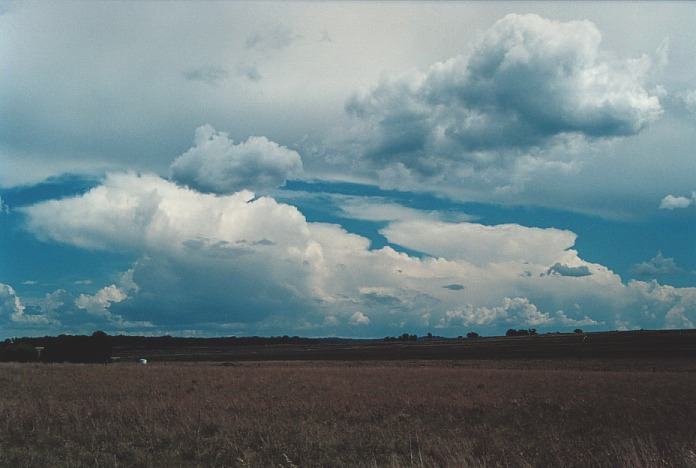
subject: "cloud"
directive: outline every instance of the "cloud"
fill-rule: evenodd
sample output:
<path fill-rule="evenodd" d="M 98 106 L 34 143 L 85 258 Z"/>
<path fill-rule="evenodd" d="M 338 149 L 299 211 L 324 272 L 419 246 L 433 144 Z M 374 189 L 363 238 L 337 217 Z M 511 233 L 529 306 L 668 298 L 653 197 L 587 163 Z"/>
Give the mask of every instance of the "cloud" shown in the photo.
<path fill-rule="evenodd" d="M 94 295 L 82 294 L 75 300 L 75 303 L 78 308 L 83 309 L 95 315 L 104 315 L 108 313 L 108 310 L 111 304 L 121 302 L 127 299 L 128 295 L 126 291 L 113 284 L 103 288 L 98 291 Z"/>
<path fill-rule="evenodd" d="M 679 273 L 681 270 L 677 265 L 674 258 L 664 257 L 662 252 L 658 251 L 655 257 L 647 261 L 638 263 L 631 268 L 631 273 L 635 275 L 642 276 L 655 277 L 665 275 L 670 275 Z"/>
<path fill-rule="evenodd" d="M 640 93 L 664 100 L 655 85 L 662 83 L 669 97 L 692 72 L 693 62 L 679 52 L 690 41 L 689 29 L 673 19 L 684 17 L 685 5 L 623 7 L 636 22 L 621 22 L 611 8 L 593 9 L 590 15 L 580 6 L 560 13 L 551 6 L 539 5 L 538 12 L 556 18 L 591 18 L 607 38 L 598 46 L 594 63 L 581 62 L 587 54 L 573 52 L 576 62 L 554 55 L 553 44 L 585 44 L 594 27 L 581 28 L 580 38 L 553 35 L 558 23 L 565 34 L 567 24 L 543 19 L 541 32 L 524 16 L 515 19 L 519 42 L 509 41 L 495 21 L 516 6 L 482 8 L 482 16 L 466 14 L 455 5 L 444 3 L 414 16 L 413 4 L 361 6 L 344 15 L 340 5 L 322 5 L 322 13 L 309 12 L 301 3 L 280 4 L 270 10 L 258 3 L 206 3 L 142 3 L 135 22 L 131 7 L 118 3 L 43 5 L 23 3 L 2 19 L 0 61 L 13 73 L 0 76 L 0 102 L 12 112 L 0 117 L 0 183 L 5 186 L 37 182 L 45 177 L 67 172 L 102 175 L 104 171 L 128 169 L 165 174 L 173 156 L 189 146 L 189 130 L 207 121 L 242 143 L 249 135 L 261 135 L 301 153 L 307 176 L 341 178 L 410 190 L 435 192 L 459 199 L 513 203 L 553 205 L 571 210 L 632 211 L 654 208 L 656 198 L 684 187 L 686 175 L 693 172 L 693 118 L 665 111 L 665 117 L 629 138 L 603 135 L 587 122 L 597 117 L 598 105 L 570 106 L 573 120 L 558 125 L 579 130 L 557 133 L 552 124 L 544 126 L 518 95 L 499 104 L 494 93 L 482 94 L 480 103 L 466 96 L 443 103 L 436 99 L 438 91 L 457 88 L 455 80 L 432 81 L 433 94 L 418 83 L 425 77 L 444 77 L 448 57 L 483 76 L 468 60 L 496 50 L 490 43 L 497 41 L 504 50 L 532 50 L 529 71 L 546 57 L 568 65 L 568 80 L 545 67 L 534 68 L 547 84 L 568 84 L 570 95 L 589 101 L 581 71 L 604 80 L 614 93 L 604 93 L 601 82 L 595 95 L 599 101 L 609 95 L 606 116 L 627 130 L 649 116 Z M 372 110 L 361 97 L 373 96 L 377 105 L 382 98 L 369 92 L 358 95 L 358 107 L 367 112 L 362 116 L 345 114 L 343 105 L 355 90 L 379 88 L 379 76 L 415 68 L 423 70 L 403 78 L 414 85 L 403 101 L 395 94 L 393 102 Z M 669 33 L 673 60 L 659 77 L 653 75 L 664 59 L 643 58 L 639 52 L 652 50 Z M 475 129 L 478 116 L 498 118 L 502 107 L 513 109 L 481 136 L 486 145 L 479 144 L 459 127 Z M 74 28 L 75 24 L 99 24 L 106 21 L 113 26 L 109 35 L 95 34 L 91 28 Z M 325 148 L 321 141 L 332 128 L 347 141 Z M 534 131 L 516 132 L 513 117 L 517 111 Z M 506 92 L 500 69 L 487 80 Z M 654 154 L 660 153 L 662 177 L 654 178 Z M 639 118 L 615 118 L 620 104 Z M 388 150 L 400 141 L 415 148 L 414 152 Z M 329 45 L 317 41 L 322 30 L 328 30 L 334 42 Z M 307 39 L 283 48 L 285 40 L 300 35 Z M 562 86 L 543 89 L 551 98 L 562 92 Z M 619 172 L 632 174 L 622 182 L 609 176 Z M 521 92 L 533 81 L 519 79 Z M 648 181 L 640 187 L 628 182 L 637 179 Z M 185 75 L 217 84 L 185 80 Z M 641 67 L 648 62 L 654 65 L 646 74 Z M 255 82 L 254 65 L 263 78 Z M 493 132 L 510 138 L 488 138 Z M 268 32 L 282 40 L 264 39 Z M 358 24 L 362 34 L 350 34 Z M 637 73 L 623 73 L 633 65 Z"/>
<path fill-rule="evenodd" d="M 60 289 L 47 293 L 44 297 L 22 300 L 10 285 L 0 284 L 0 322 L 6 335 L 25 333 L 90 333 L 96 329 L 118 332 L 128 330 L 142 331 L 154 326 L 148 321 L 128 321 L 116 314 L 111 313 L 109 309 L 114 304 L 125 301 L 130 293 L 137 292 L 138 288 L 128 283 L 129 272 L 125 272 L 118 285 L 113 284 L 100 289 L 92 295 L 82 294 L 76 297 L 64 289 Z"/>
<path fill-rule="evenodd" d="M 463 309 L 448 311 L 440 321 L 437 327 L 442 328 L 457 325 L 466 327 L 473 326 L 481 326 L 500 321 L 510 324 L 535 327 L 540 326 L 544 327 L 559 326 L 567 327 L 574 326 L 597 326 L 601 323 L 586 316 L 576 319 L 567 316 L 565 312 L 560 310 L 553 314 L 543 312 L 526 298 L 521 297 L 504 298 L 501 305 L 493 307 L 476 307 L 469 305 Z"/>
<path fill-rule="evenodd" d="M 592 139 L 635 135 L 662 114 L 659 100 L 642 85 L 651 64 L 647 56 L 634 59 L 611 58 L 600 51 L 601 35 L 593 23 L 586 21 L 559 22 L 532 15 L 510 14 L 497 22 L 485 32 L 469 53 L 434 65 L 424 73 L 415 72 L 398 79 L 383 81 L 366 95 L 352 97 L 346 105 L 347 111 L 365 124 L 370 136 L 363 157 L 377 166 L 400 164 L 424 177 L 443 171 L 441 160 L 454 160 L 475 169 L 499 163 L 504 151 L 522 151 L 554 145 L 562 138 L 576 136 Z"/>
<path fill-rule="evenodd" d="M 547 270 L 546 274 L 550 275 L 555 274 L 563 276 L 575 277 L 579 277 L 588 276 L 592 274 L 587 266 L 588 265 L 575 266 L 571 266 L 559 263 L 556 263 Z"/>
<path fill-rule="evenodd" d="M 0 283 L 0 316 L 7 319 L 15 320 L 23 315 L 25 309 L 19 298 L 12 287 L 6 284 Z"/>
<path fill-rule="evenodd" d="M 677 94 L 677 98 L 684 106 L 688 112 L 696 114 L 696 89 L 690 89 L 681 92 Z"/>
<path fill-rule="evenodd" d="M 554 323 L 565 327 L 587 326 L 596 327 L 594 326 L 604 325 L 604 322 L 599 322 L 591 318 L 586 315 L 580 318 L 576 319 L 567 316 L 565 312 L 560 310 L 555 313 L 553 320 Z"/>
<path fill-rule="evenodd" d="M 0 283 L 0 322 L 6 325 L 11 324 L 22 326 L 44 326 L 51 323 L 48 317 L 40 314 L 34 314 L 28 313 L 24 304 L 11 286 L 6 284 Z"/>
<path fill-rule="evenodd" d="M 399 292 L 392 288 L 382 287 L 361 287 L 359 290 L 360 298 L 365 302 L 372 305 L 377 304 L 385 306 L 396 307 L 402 305 L 402 301 L 399 297 Z"/>
<path fill-rule="evenodd" d="M 103 287 L 92 294 L 81 294 L 72 302 L 77 309 L 85 311 L 90 315 L 89 319 L 96 324 L 101 323 L 112 329 L 138 329 L 142 330 L 154 327 L 153 323 L 148 320 L 138 320 L 134 321 L 126 320 L 120 315 L 113 312 L 115 305 L 123 303 L 129 299 L 131 295 L 138 292 L 141 288 L 134 282 L 132 277 L 134 270 L 129 270 L 122 274 L 118 285 L 114 284 Z"/>
<path fill-rule="evenodd" d="M 370 324 L 370 320 L 368 316 L 360 311 L 356 311 L 355 313 L 351 315 L 349 322 L 349 324 L 355 326 L 364 325 L 368 325 Z"/>
<path fill-rule="evenodd" d="M 302 150 L 307 170 L 329 178 L 375 183 L 382 188 L 434 193 L 458 200 L 538 205 L 587 210 L 609 217 L 606 198 L 615 199 L 617 190 L 643 200 L 648 195 L 623 186 L 618 190 L 615 180 L 602 180 L 603 196 L 587 189 L 605 166 L 636 167 L 634 140 L 650 141 L 640 152 L 662 138 L 655 130 L 664 113 L 654 73 L 664 54 L 625 56 L 601 48 L 601 33 L 591 21 L 558 21 L 534 15 L 511 14 L 496 22 L 473 42 L 460 44 L 461 54 L 419 70 L 386 75 L 370 89 L 356 93 L 344 103 L 347 119 L 317 147 L 308 143 Z M 626 202 L 616 202 L 615 211 L 628 210 Z M 605 155 L 618 153 L 622 156 L 612 159 Z"/>
<path fill-rule="evenodd" d="M 664 197 L 661 201 L 659 208 L 661 209 L 668 210 L 681 209 L 686 208 L 692 205 L 694 197 L 690 198 L 685 197 L 681 196 L 676 196 L 669 194 Z"/>
<path fill-rule="evenodd" d="M 278 25 L 273 28 L 257 31 L 249 35 L 245 42 L 246 49 L 255 49 L 264 51 L 277 50 L 285 48 L 289 46 L 294 42 L 301 39 L 302 35 L 298 34 L 288 27 L 282 25 Z"/>
<path fill-rule="evenodd" d="M 391 223 L 380 231 L 390 242 L 434 256 L 452 259 L 464 260 L 479 265 L 499 262 L 526 261 L 540 264 L 551 263 L 573 246 L 577 235 L 569 231 L 528 227 L 515 224 L 503 224 L 492 226 L 469 222 L 453 223 L 422 220 L 409 220 Z"/>
<path fill-rule="evenodd" d="M 199 81 L 212 86 L 215 86 L 227 78 L 229 74 L 224 67 L 213 65 L 204 66 L 190 69 L 184 72 L 183 75 L 187 80 L 194 81 Z"/>
<path fill-rule="evenodd" d="M 281 4 L 271 10 L 252 4 L 163 5 L 138 4 L 136 21 L 131 8 L 115 4 L 45 6 L 22 4 L 0 21 L 0 34 L 4 39 L 0 52 L 2 68 L 14 71 L 0 76 L 0 100 L 3 108 L 11 109 L 12 118 L 0 116 L 0 185 L 13 186 L 34 182 L 65 173 L 84 173 L 101 176 L 105 170 L 133 170 L 165 173 L 173 155 L 181 151 L 189 141 L 188 130 L 207 121 L 228 130 L 235 140 L 242 141 L 261 132 L 284 144 L 300 140 L 304 134 L 321 132 L 339 119 L 354 76 L 371 73 L 375 62 L 361 58 L 360 65 L 335 60 L 352 52 L 358 46 L 347 44 L 337 53 L 314 41 L 303 41 L 303 47 L 281 47 L 285 40 L 293 44 L 302 36 L 316 34 L 325 18 L 317 15 L 302 15 L 304 6 Z M 102 23 L 111 24 L 109 36 L 77 25 L 96 25 Z M 289 23 L 279 28 L 268 27 L 268 23 Z M 302 109 L 302 118 L 288 118 Z"/>
<path fill-rule="evenodd" d="M 221 196 L 197 192 L 157 176 L 117 173 L 108 175 L 101 185 L 77 197 L 42 202 L 22 209 L 27 228 L 39 238 L 92 249 L 123 250 L 139 258 L 119 282 L 72 300 L 84 319 L 104 321 L 114 327 L 139 324 L 166 330 L 199 330 L 214 334 L 225 328 L 248 334 L 306 333 L 378 336 L 403 330 L 424 331 L 425 321 L 443 327 L 443 333 L 461 334 L 461 327 L 474 325 L 491 334 L 511 326 L 566 327 L 608 325 L 635 327 L 676 326 L 696 321 L 696 288 L 676 288 L 634 280 L 627 284 L 604 266 L 583 261 L 572 247 L 577 236 L 569 231 L 509 225 L 487 226 L 475 223 L 416 220 L 389 222 L 384 230 L 388 240 L 425 253 L 419 258 L 387 247 L 371 250 L 369 240 L 331 224 L 308 222 L 297 208 L 246 191 Z M 593 273 L 585 276 L 541 275 L 557 264 Z M 365 321 L 355 310 L 369 318 L 369 326 L 350 326 Z"/>
<path fill-rule="evenodd" d="M 209 124 L 196 129 L 194 146 L 174 160 L 170 168 L 172 178 L 178 182 L 205 192 L 220 193 L 232 193 L 243 189 L 266 190 L 283 185 L 287 179 L 299 175 L 302 170 L 302 162 L 298 153 L 271 141 L 264 137 L 250 137 L 244 142 L 236 144 L 223 132 L 218 132 Z"/>
<path fill-rule="evenodd" d="M 395 221 L 416 220 L 456 220 L 460 221 L 473 219 L 472 217 L 462 213 L 449 213 L 441 211 L 428 211 L 407 207 L 398 203 L 390 202 L 380 197 L 352 196 L 334 196 L 332 197 L 336 200 L 341 216 L 352 219 L 356 219 L 372 221 L 387 221 L 391 222 Z"/>
<path fill-rule="evenodd" d="M 239 64 L 237 67 L 237 71 L 238 75 L 243 77 L 253 82 L 259 82 L 263 77 L 255 64 Z"/>
<path fill-rule="evenodd" d="M 694 328 L 696 321 L 695 309 L 696 311 L 696 288 L 692 287 L 686 288 L 677 288 L 667 285 L 661 285 L 656 281 L 645 282 L 632 280 L 628 284 L 628 289 L 637 300 L 638 314 L 641 319 L 649 323 L 654 323 L 655 318 L 659 317 L 661 327 L 672 328 Z"/>
<path fill-rule="evenodd" d="M 195 251 L 194 246 L 185 244 L 184 241 L 196 240 L 205 248 L 233 252 L 235 248 L 265 248 L 265 245 L 248 246 L 243 244 L 262 244 L 269 242 L 288 244 L 303 241 L 307 236 L 306 228 L 299 221 L 305 218 L 292 206 L 279 204 L 267 197 L 256 198 L 252 192 L 244 191 L 221 197 L 188 189 L 154 175 L 137 175 L 130 173 L 114 173 L 108 175 L 102 184 L 77 197 L 46 201 L 21 209 L 28 215 L 27 227 L 39 237 L 91 249 L 148 250 Z M 217 241 L 228 241 L 224 245 Z"/>

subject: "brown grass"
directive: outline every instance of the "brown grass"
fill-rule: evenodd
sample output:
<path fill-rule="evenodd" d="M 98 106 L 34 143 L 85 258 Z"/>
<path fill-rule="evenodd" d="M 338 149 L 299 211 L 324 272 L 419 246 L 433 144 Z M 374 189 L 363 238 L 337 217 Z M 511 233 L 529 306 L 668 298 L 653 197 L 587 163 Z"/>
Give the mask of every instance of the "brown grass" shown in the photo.
<path fill-rule="evenodd" d="M 270 363 L 227 366 L 199 364 L 113 365 L 0 365 L 0 466 L 285 466 L 350 466 L 621 467 L 696 466 L 696 372 L 604 371 L 537 366 L 485 368 L 486 363 L 410 363 L 328 364 L 306 363 Z"/>

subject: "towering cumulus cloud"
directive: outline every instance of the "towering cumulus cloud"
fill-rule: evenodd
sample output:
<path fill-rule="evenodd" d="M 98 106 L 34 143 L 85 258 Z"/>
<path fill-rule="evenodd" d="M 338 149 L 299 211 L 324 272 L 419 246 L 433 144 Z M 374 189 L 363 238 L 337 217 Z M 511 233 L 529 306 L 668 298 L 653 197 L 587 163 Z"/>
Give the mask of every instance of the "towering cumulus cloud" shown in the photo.
<path fill-rule="evenodd" d="M 423 252 L 422 256 L 408 255 L 389 246 L 371 250 L 369 240 L 331 224 L 308 222 L 297 208 L 245 191 L 223 196 L 201 193 L 154 175 L 110 174 L 103 184 L 78 197 L 42 202 L 21 210 L 27 217 L 27 228 L 41 238 L 88 248 L 133 252 L 138 259 L 120 284 L 105 287 L 93 296 L 82 295 L 73 301 L 79 309 L 119 327 L 129 323 L 144 323 L 164 329 L 208 329 L 258 333 L 272 333 L 290 329 L 307 334 L 396 332 L 405 328 L 436 327 L 450 333 L 462 333 L 459 327 L 475 325 L 494 330 L 510 325 L 556 327 L 581 324 L 623 327 L 636 326 L 681 326 L 696 320 L 696 288 L 675 288 L 637 281 L 626 284 L 606 267 L 584 261 L 573 248 L 576 235 L 569 231 L 509 225 L 486 226 L 469 222 L 422 222 L 416 219 L 389 222 L 382 232 L 390 242 Z M 5 293 L 15 314 L 19 311 L 13 291 Z"/>
<path fill-rule="evenodd" d="M 172 178 L 176 181 L 202 191 L 216 193 L 232 193 L 243 189 L 256 190 L 263 190 L 275 188 L 284 184 L 288 178 L 299 175 L 302 170 L 302 162 L 298 153 L 263 137 L 250 137 L 246 141 L 236 144 L 223 132 L 217 132 L 211 125 L 204 125 L 196 130 L 194 146 L 175 160 L 170 167 Z"/>
<path fill-rule="evenodd" d="M 26 307 L 11 286 L 6 284 L 0 283 L 0 324 L 5 325 L 11 322 L 15 327 L 38 326 L 49 325 L 50 321 L 46 316 L 39 314 L 30 314 L 26 312 Z"/>
<path fill-rule="evenodd" d="M 543 150 L 579 139 L 586 141 L 634 135 L 662 114 L 662 109 L 657 96 L 651 94 L 644 84 L 651 62 L 647 56 L 631 59 L 618 59 L 600 51 L 601 34 L 592 22 L 584 21 L 557 22 L 534 15 L 511 14 L 498 21 L 480 37 L 468 53 L 433 65 L 426 72 L 414 72 L 395 79 L 386 79 L 368 93 L 354 96 L 346 105 L 347 111 L 358 119 L 360 130 L 355 138 L 360 141 L 363 163 L 384 174 L 386 170 L 401 177 L 408 175 L 417 178 L 441 178 L 454 172 L 459 178 L 493 167 L 509 164 L 523 155 L 552 159 L 559 156 Z"/>

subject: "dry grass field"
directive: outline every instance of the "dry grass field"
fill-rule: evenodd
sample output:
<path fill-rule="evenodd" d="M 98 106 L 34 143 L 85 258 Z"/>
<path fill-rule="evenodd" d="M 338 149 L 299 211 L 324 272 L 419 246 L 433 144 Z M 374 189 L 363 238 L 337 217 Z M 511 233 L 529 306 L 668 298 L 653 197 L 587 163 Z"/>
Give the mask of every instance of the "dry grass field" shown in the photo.
<path fill-rule="evenodd" d="M 348 363 L 294 362 L 238 363 L 229 365 L 166 363 L 143 366 L 131 365 L 3 364 L 0 368 L 0 466 L 55 466 L 221 466 L 290 467 L 379 466 L 520 467 L 533 466 L 622 467 L 696 466 L 696 376 L 693 359 L 673 362 L 669 371 L 653 371 L 653 362 L 646 365 L 592 361 L 573 363 L 534 361 L 436 361 Z"/>

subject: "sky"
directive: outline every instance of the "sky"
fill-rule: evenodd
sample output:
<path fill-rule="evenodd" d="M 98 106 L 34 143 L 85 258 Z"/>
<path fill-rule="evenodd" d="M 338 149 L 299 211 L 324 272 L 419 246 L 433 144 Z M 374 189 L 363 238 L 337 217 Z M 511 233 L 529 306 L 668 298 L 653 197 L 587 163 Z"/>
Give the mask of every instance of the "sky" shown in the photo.
<path fill-rule="evenodd" d="M 379 337 L 409 333 L 449 336 L 504 333 L 508 328 L 535 328 L 540 331 L 692 328 L 696 322 L 696 164 L 696 4 L 688 2 L 513 2 L 193 2 L 3 3 L 0 14 L 0 337 L 105 331 L 111 333 L 190 336 L 273 335 Z"/>

